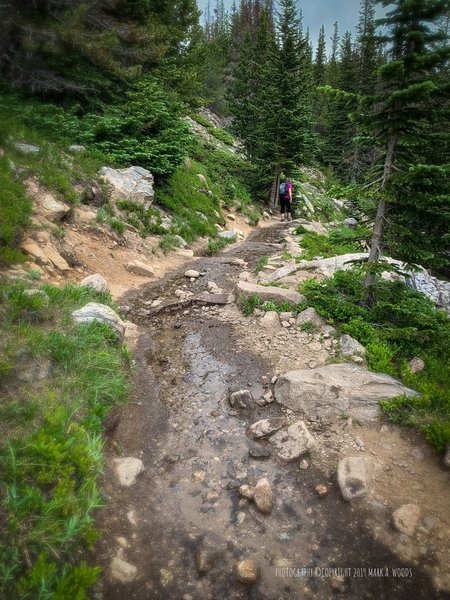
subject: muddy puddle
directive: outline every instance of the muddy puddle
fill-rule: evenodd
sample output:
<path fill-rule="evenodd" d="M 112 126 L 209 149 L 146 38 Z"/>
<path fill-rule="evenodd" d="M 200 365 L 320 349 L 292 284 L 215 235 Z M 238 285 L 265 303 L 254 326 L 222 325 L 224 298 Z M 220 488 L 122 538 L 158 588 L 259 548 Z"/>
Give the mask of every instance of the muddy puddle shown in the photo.
<path fill-rule="evenodd" d="M 268 389 L 273 367 L 250 353 L 236 352 L 232 327 L 220 321 L 220 308 L 193 307 L 176 313 L 147 318 L 138 315 L 141 304 L 170 293 L 183 282 L 179 272 L 150 287 L 131 303 L 130 319 L 142 326 L 143 333 L 136 356 L 135 395 L 133 403 L 124 410 L 123 417 L 107 448 L 111 456 L 133 456 L 141 458 L 147 470 L 132 488 L 119 488 L 111 471 L 107 470 L 105 485 L 109 500 L 99 516 L 99 526 L 106 532 L 96 550 L 106 571 L 96 595 L 104 600 L 127 599 L 222 600 L 247 598 L 279 600 L 311 598 L 382 599 L 441 598 L 418 566 L 394 578 L 392 568 L 409 568 L 369 535 L 362 512 L 342 500 L 334 477 L 327 480 L 314 466 L 314 456 L 308 457 L 309 469 L 301 469 L 298 461 L 285 465 L 272 456 L 261 458 L 250 457 L 249 449 L 254 443 L 246 435 L 247 426 L 261 418 L 280 415 L 275 404 L 235 412 L 228 403 L 229 392 L 248 388 L 257 399 Z M 229 254 L 255 264 L 260 256 L 280 251 L 281 228 L 258 230 L 257 235 Z M 206 275 L 193 283 L 200 291 L 206 280 L 213 280 L 221 287 L 230 291 L 241 268 L 225 263 L 222 255 L 214 259 L 202 259 L 192 264 Z M 238 496 L 241 484 L 253 485 L 264 476 L 271 482 L 275 502 L 270 515 L 259 514 L 254 504 Z M 137 568 L 136 580 L 122 584 L 109 578 L 109 563 L 116 554 Z M 234 571 L 236 560 L 251 559 L 260 567 L 260 582 L 251 586 L 238 583 Z M 328 495 L 319 499 L 314 488 L 320 483 L 329 487 Z M 209 564 L 205 573 L 198 573 L 199 555 Z"/>

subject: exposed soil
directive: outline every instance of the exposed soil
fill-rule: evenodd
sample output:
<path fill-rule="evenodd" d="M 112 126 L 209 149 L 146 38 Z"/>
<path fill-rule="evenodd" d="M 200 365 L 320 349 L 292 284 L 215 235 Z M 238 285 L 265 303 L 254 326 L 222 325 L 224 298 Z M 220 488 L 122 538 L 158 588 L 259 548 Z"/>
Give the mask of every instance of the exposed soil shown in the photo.
<path fill-rule="evenodd" d="M 228 392 L 248 388 L 256 399 L 269 389 L 271 377 L 283 371 L 323 365 L 334 356 L 334 345 L 319 335 L 279 328 L 275 336 L 260 327 L 255 317 L 244 318 L 234 303 L 216 307 L 184 307 L 177 311 L 146 315 L 145 310 L 154 299 L 172 298 L 174 291 L 184 285 L 193 292 L 204 291 L 209 280 L 231 293 L 242 267 L 228 262 L 229 257 L 243 258 L 253 270 L 260 256 L 280 253 L 284 228 L 280 225 L 252 233 L 248 240 L 213 258 L 202 258 L 187 265 L 205 274 L 192 283 L 183 276 L 186 266 L 138 290 L 130 292 L 120 300 L 128 309 L 128 319 L 137 324 L 140 338 L 136 349 L 133 402 L 121 410 L 121 421 L 108 440 L 104 483 L 106 506 L 98 512 L 98 525 L 104 533 L 95 550 L 95 558 L 105 569 L 95 596 L 104 599 L 172 599 L 179 600 L 250 598 L 278 600 L 304 598 L 395 599 L 449 598 L 450 576 L 447 563 L 450 536 L 448 477 L 432 450 L 413 432 L 380 422 L 367 425 L 343 420 L 305 419 L 319 446 L 300 468 L 300 461 L 284 464 L 274 457 L 258 460 L 248 455 L 251 442 L 246 435 L 247 426 L 262 417 L 285 415 L 289 421 L 300 417 L 273 403 L 241 411 L 230 410 Z M 336 480 L 336 466 L 340 457 L 359 454 L 370 458 L 373 474 L 368 496 L 353 504 L 343 501 Z M 253 504 L 239 497 L 239 485 L 256 483 L 261 477 L 268 477 L 274 493 L 274 506 L 271 515 L 260 514 Z M 413 538 L 401 534 L 391 526 L 392 510 L 406 503 L 419 504 L 423 513 L 420 526 Z M 131 488 L 120 488 L 111 461 L 115 456 L 141 457 L 146 469 Z M 260 567 L 260 582 L 250 586 L 239 583 L 233 571 L 236 561 L 249 558 Z M 110 563 L 115 555 L 137 567 L 137 577 L 126 585 L 111 578 Z M 207 545 L 216 549 L 216 559 L 208 573 L 198 574 L 195 553 Z M 327 486 L 328 494 L 321 499 L 314 490 L 319 483 Z"/>

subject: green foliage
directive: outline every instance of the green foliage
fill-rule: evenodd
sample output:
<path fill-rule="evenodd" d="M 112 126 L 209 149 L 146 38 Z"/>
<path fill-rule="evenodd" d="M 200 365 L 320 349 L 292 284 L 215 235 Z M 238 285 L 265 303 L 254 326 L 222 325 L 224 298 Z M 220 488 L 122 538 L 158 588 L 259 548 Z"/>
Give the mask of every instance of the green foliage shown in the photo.
<path fill-rule="evenodd" d="M 295 231 L 303 234 L 301 245 L 303 252 L 300 260 L 310 260 L 315 257 L 320 256 L 324 258 L 342 254 L 362 252 L 361 244 L 370 236 L 370 231 L 365 227 L 359 226 L 355 229 L 343 226 L 333 229 L 328 236 L 322 235 L 305 230 L 301 225 Z"/>
<path fill-rule="evenodd" d="M 115 231 L 120 235 L 123 235 L 126 229 L 126 225 L 119 219 L 114 216 L 108 212 L 107 207 L 101 207 L 97 212 L 96 221 L 100 223 L 105 223 L 111 227 Z"/>
<path fill-rule="evenodd" d="M 6 158 L 0 158 L 0 187 L 1 191 L 0 198 L 0 265 L 23 261 L 23 255 L 14 248 L 21 227 L 28 223 L 28 219 L 31 214 L 32 205 L 30 200 L 27 196 L 24 186 L 20 183 L 15 181 L 9 165 Z"/>
<path fill-rule="evenodd" d="M 213 125 L 207 118 L 199 114 L 193 114 L 193 119 L 198 123 L 207 129 L 215 138 L 224 143 L 231 146 L 235 143 L 234 137 L 226 130 L 222 128 L 218 128 Z"/>
<path fill-rule="evenodd" d="M 317 330 L 317 326 L 314 322 L 310 321 L 306 321 L 299 324 L 299 329 L 304 332 L 309 333 L 313 333 Z"/>
<path fill-rule="evenodd" d="M 211 238 L 208 243 L 207 253 L 209 256 L 213 256 L 219 252 L 229 244 L 235 243 L 236 238 L 223 238 L 219 237 L 217 238 Z"/>
<path fill-rule="evenodd" d="M 258 261 L 257 265 L 255 269 L 255 272 L 258 273 L 264 270 L 264 267 L 268 265 L 268 263 L 269 257 L 266 255 L 262 255 L 258 260 Z"/>
<path fill-rule="evenodd" d="M 260 308 L 262 304 L 262 299 L 256 294 L 246 297 L 242 297 L 240 300 L 240 307 L 242 312 L 245 316 L 249 316 L 253 313 L 256 308 Z"/>
<path fill-rule="evenodd" d="M 366 346 L 368 366 L 374 371 L 387 373 L 402 379 L 404 384 L 418 391 L 421 396 L 410 398 L 403 397 L 380 403 L 392 422 L 415 426 L 424 431 L 428 439 L 439 451 L 450 439 L 450 390 L 448 384 L 450 376 L 450 358 L 441 350 L 448 347 L 450 342 L 450 321 L 446 313 L 435 309 L 433 303 L 421 294 L 413 291 L 400 282 L 379 281 L 376 285 L 375 294 L 376 301 L 371 309 L 360 304 L 363 274 L 355 270 L 339 271 L 330 279 L 323 282 L 309 280 L 300 287 L 309 302 L 322 316 Z M 423 372 L 412 374 L 405 363 L 415 356 L 422 358 L 426 365 Z"/>
<path fill-rule="evenodd" d="M 0 456 L 3 472 L 0 490 L 3 508 L 3 525 L 0 535 L 0 596 L 7 598 L 86 598 L 100 571 L 98 567 L 86 565 L 81 559 L 80 550 L 92 547 L 98 535 L 93 525 L 93 511 L 102 504 L 96 482 L 103 469 L 102 450 L 102 423 L 112 406 L 124 401 L 128 394 L 127 370 L 129 361 L 109 327 L 97 324 L 74 325 L 71 318 L 72 311 L 93 300 L 111 305 L 110 295 L 71 285 L 58 288 L 48 285 L 40 287 L 49 297 L 45 328 L 28 318 L 30 310 L 42 310 L 34 305 L 40 296 L 27 297 L 24 293 L 25 284 L 2 279 L 0 283 L 0 310 L 3 321 L 3 342 L 0 353 L 0 369 L 10 378 L 22 363 L 43 359 L 51 360 L 53 367 L 51 377 L 43 382 L 26 384 L 14 388 L 14 394 L 8 393 L 8 379 L 1 379 L 3 436 L 0 445 Z"/>

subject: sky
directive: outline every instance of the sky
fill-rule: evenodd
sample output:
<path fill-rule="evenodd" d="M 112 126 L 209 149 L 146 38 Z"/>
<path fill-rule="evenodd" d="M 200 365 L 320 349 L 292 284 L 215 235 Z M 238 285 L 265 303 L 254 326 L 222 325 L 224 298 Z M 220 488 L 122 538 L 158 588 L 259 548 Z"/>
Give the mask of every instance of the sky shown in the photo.
<path fill-rule="evenodd" d="M 349 30 L 354 32 L 358 19 L 360 4 L 360 0 L 301 0 L 297 3 L 303 14 L 303 22 L 305 30 L 309 26 L 314 46 L 316 46 L 319 30 L 322 24 L 325 25 L 328 49 L 330 46 L 330 38 L 332 34 L 334 21 L 338 23 L 341 36 L 345 31 Z M 207 0 L 197 0 L 200 9 L 204 11 L 207 4 Z M 228 9 L 231 5 L 233 0 L 224 0 Z M 211 7 L 215 4 L 215 0 L 211 0 Z"/>

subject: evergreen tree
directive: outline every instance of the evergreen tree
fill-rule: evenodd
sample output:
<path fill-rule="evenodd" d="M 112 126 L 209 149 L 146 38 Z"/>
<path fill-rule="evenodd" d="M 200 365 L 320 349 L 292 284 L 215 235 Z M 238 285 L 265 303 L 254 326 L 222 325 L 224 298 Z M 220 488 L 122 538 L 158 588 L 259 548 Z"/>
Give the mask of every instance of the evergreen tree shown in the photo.
<path fill-rule="evenodd" d="M 338 84 L 339 74 L 338 60 L 339 42 L 339 33 L 338 24 L 339 23 L 335 22 L 333 28 L 333 35 L 331 38 L 331 51 L 329 60 L 327 64 L 326 71 L 326 81 L 328 85 L 335 86 Z"/>
<path fill-rule="evenodd" d="M 318 43 L 316 51 L 315 61 L 314 66 L 314 79 L 316 86 L 323 85 L 325 84 L 326 74 L 326 49 L 325 28 L 322 24 L 319 34 Z"/>
<path fill-rule="evenodd" d="M 361 0 L 361 5 L 357 30 L 358 34 L 357 43 L 359 58 L 359 73 L 358 92 L 364 94 L 372 94 L 376 82 L 376 76 L 375 71 L 379 63 L 379 41 L 376 36 L 375 15 L 375 0 Z"/>
<path fill-rule="evenodd" d="M 379 177 L 372 181 L 372 194 L 379 199 L 365 281 L 365 301 L 370 305 L 377 266 L 383 246 L 388 207 L 392 206 L 390 217 L 393 221 L 389 229 L 395 232 L 395 243 L 400 255 L 404 253 L 411 261 L 428 252 L 430 256 L 449 264 L 449 247 L 441 242 L 442 233 L 448 231 L 449 220 L 447 187 L 449 178 L 448 157 L 441 156 L 438 164 L 426 163 L 427 153 L 430 157 L 430 134 L 429 125 L 441 116 L 450 92 L 448 83 L 436 75 L 449 59 L 450 51 L 448 45 L 436 48 L 435 43 L 441 37 L 435 28 L 437 21 L 448 11 L 448 2 L 444 0 L 397 0 L 390 2 L 383 0 L 382 5 L 393 4 L 393 8 L 378 22 L 387 28 L 386 38 L 390 45 L 388 63 L 378 69 L 381 87 L 379 92 L 365 99 L 362 106 L 363 110 L 362 126 L 375 145 L 381 157 Z M 413 222 L 407 223 L 412 214 L 417 215 Z M 411 229 L 409 238 L 403 234 Z"/>

